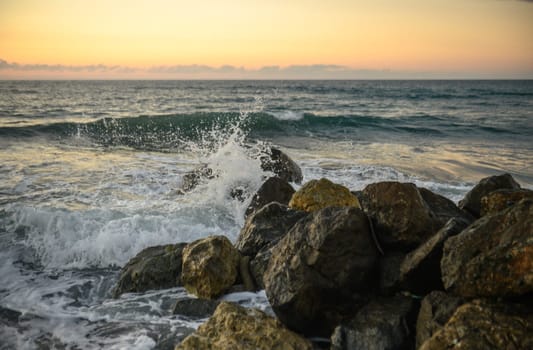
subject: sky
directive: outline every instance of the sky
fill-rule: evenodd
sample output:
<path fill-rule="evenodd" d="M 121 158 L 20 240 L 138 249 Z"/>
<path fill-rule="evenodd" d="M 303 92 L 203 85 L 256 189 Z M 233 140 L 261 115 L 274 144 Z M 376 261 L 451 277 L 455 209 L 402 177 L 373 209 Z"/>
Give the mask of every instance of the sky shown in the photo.
<path fill-rule="evenodd" d="M 171 0 L 0 0 L 0 79 L 360 79 L 533 78 L 533 0 L 267 0 L 197 0 L 193 1 Z"/>

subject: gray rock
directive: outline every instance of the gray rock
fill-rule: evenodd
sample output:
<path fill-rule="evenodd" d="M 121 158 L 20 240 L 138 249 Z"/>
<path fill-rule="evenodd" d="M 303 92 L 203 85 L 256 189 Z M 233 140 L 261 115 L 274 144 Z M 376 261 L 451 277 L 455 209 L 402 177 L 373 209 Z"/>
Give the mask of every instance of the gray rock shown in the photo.
<path fill-rule="evenodd" d="M 416 304 L 411 298 L 402 296 L 397 296 L 390 298 L 381 298 L 373 301 L 363 307 L 356 315 L 353 319 L 336 327 L 331 338 L 331 350 L 382 350 L 411 349 L 414 342 L 414 322 L 416 311 Z"/>
<path fill-rule="evenodd" d="M 459 208 L 460 208 L 468 212 L 475 217 L 479 218 L 481 214 L 481 199 L 492 192 L 501 189 L 520 189 L 520 185 L 515 181 L 511 175 L 506 173 L 501 175 L 488 177 L 483 179 L 470 191 L 465 195 L 464 199 L 459 202 Z"/>
<path fill-rule="evenodd" d="M 248 218 L 240 233 L 236 243 L 236 247 L 241 254 L 253 257 L 265 246 L 274 244 L 282 237 L 302 218 L 308 215 L 307 213 L 302 211 L 291 209 L 285 205 L 275 202 L 265 206 Z"/>
<path fill-rule="evenodd" d="M 261 162 L 261 166 L 263 170 L 272 172 L 278 177 L 288 182 L 291 182 L 299 184 L 302 182 L 303 178 L 302 172 L 300 167 L 286 154 L 280 150 L 276 148 L 272 147 L 269 151 L 260 158 Z"/>
<path fill-rule="evenodd" d="M 267 269 L 270 259 L 272 255 L 272 246 L 267 246 L 260 250 L 256 255 L 250 262 L 250 272 L 258 289 L 265 289 L 264 279 L 264 275 Z"/>
<path fill-rule="evenodd" d="M 182 263 L 182 252 L 187 243 L 174 244 L 150 247 L 143 250 L 128 262 L 123 268 L 116 286 L 113 291 L 113 297 L 118 298 L 122 293 L 133 292 L 143 292 L 147 290 L 171 288 L 182 285 L 180 279 Z"/>
<path fill-rule="evenodd" d="M 315 212 L 299 221 L 272 249 L 272 256 L 264 276 L 266 294 L 273 309 L 280 320 L 290 328 L 308 334 L 329 336 L 334 327 L 345 317 L 351 315 L 362 302 L 361 295 L 367 293 L 377 284 L 376 269 L 378 253 L 370 232 L 366 215 L 359 209 L 351 207 L 340 208 L 330 207 Z"/>
<path fill-rule="evenodd" d="M 173 307 L 172 314 L 179 315 L 197 319 L 210 317 L 214 312 L 216 308 L 220 303 L 220 300 L 200 299 L 195 299 L 192 298 L 188 299 L 183 299 L 177 300 Z"/>
<path fill-rule="evenodd" d="M 288 182 L 278 177 L 271 177 L 266 180 L 253 197 L 250 204 L 246 210 L 245 217 L 247 217 L 254 212 L 260 209 L 271 202 L 277 202 L 287 206 L 295 190 Z"/>

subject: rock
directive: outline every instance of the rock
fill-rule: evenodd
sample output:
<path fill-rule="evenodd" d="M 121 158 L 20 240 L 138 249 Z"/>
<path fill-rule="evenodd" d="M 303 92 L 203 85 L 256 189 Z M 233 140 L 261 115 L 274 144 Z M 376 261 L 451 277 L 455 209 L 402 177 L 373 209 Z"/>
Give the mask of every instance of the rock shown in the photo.
<path fill-rule="evenodd" d="M 143 292 L 147 290 L 171 288 L 181 285 L 180 278 L 182 267 L 182 252 L 187 243 L 180 243 L 178 244 L 173 244 L 150 247 L 143 250 L 139 253 L 126 264 L 121 271 L 117 284 L 113 291 L 113 297 L 116 298 L 124 293 L 133 292 Z"/>
<path fill-rule="evenodd" d="M 411 348 L 414 343 L 414 323 L 416 312 L 416 303 L 410 298 L 403 296 L 398 296 L 390 298 L 381 298 L 373 301 L 366 305 L 359 311 L 353 319 L 336 327 L 331 338 L 331 350 L 381 350 L 406 349 Z"/>
<path fill-rule="evenodd" d="M 277 202 L 287 206 L 295 191 L 291 185 L 286 181 L 278 177 L 271 177 L 266 180 L 253 197 L 250 204 L 246 210 L 245 217 L 247 217 L 254 212 L 260 209 L 271 202 Z"/>
<path fill-rule="evenodd" d="M 507 304 L 490 304 L 479 300 L 460 306 L 442 329 L 437 332 L 421 346 L 419 350 L 464 349 L 492 349 L 496 350 L 503 349 L 533 349 L 533 310 L 529 307 L 523 305 Z"/>
<path fill-rule="evenodd" d="M 210 317 L 214 312 L 217 307 L 221 302 L 217 300 L 201 299 L 197 299 L 191 298 L 189 299 L 183 299 L 177 300 L 173 308 L 172 313 L 175 315 L 179 315 L 183 316 L 197 319 Z"/>
<path fill-rule="evenodd" d="M 238 237 L 236 244 L 236 248 L 244 255 L 253 257 L 264 247 L 275 243 L 288 232 L 297 221 L 309 214 L 302 211 L 291 209 L 285 205 L 274 202 L 265 206 L 248 218 Z"/>
<path fill-rule="evenodd" d="M 264 276 L 265 288 L 268 299 L 274 311 L 281 321 L 291 329 L 309 334 L 329 336 L 334 327 L 345 317 L 350 315 L 361 303 L 361 295 L 370 291 L 376 283 L 375 271 L 378 253 L 371 236 L 366 215 L 359 209 L 352 207 L 339 208 L 335 207 L 328 207 L 302 219 L 272 248 L 272 256 Z"/>
<path fill-rule="evenodd" d="M 270 259 L 272 255 L 272 251 L 270 246 L 267 246 L 260 251 L 256 255 L 250 262 L 250 272 L 258 289 L 265 289 L 264 278 L 263 278 L 268 266 Z"/>
<path fill-rule="evenodd" d="M 261 162 L 261 166 L 264 171 L 269 171 L 273 172 L 276 176 L 288 182 L 292 182 L 300 184 L 303 178 L 301 169 L 290 157 L 280 150 L 276 148 L 272 147 L 266 155 L 260 157 Z"/>
<path fill-rule="evenodd" d="M 450 295 L 440 291 L 434 291 L 425 296 L 421 303 L 420 309 L 417 320 L 416 329 L 416 350 L 428 339 L 445 325 L 458 307 L 465 302 L 459 297 Z"/>
<path fill-rule="evenodd" d="M 231 349 L 235 350 L 262 349 L 266 350 L 273 349 L 292 349 L 311 350 L 312 346 L 309 341 L 297 334 L 287 329 L 277 320 L 256 309 L 248 309 L 232 303 L 222 302 L 208 321 L 199 326 L 198 330 L 184 339 L 182 343 L 176 346 L 175 350 L 218 349 Z"/>
<path fill-rule="evenodd" d="M 324 178 L 317 180 L 311 180 L 304 185 L 293 195 L 289 205 L 292 208 L 311 212 L 332 206 L 341 207 L 353 207 L 360 208 L 360 205 L 356 196 L 351 193 L 346 187 L 332 182 Z"/>
<path fill-rule="evenodd" d="M 406 290 L 418 295 L 424 295 L 433 290 L 444 290 L 442 282 L 440 266 L 444 243 L 450 237 L 458 234 L 467 227 L 468 223 L 457 218 L 453 218 L 436 234 L 405 257 L 400 266 L 400 285 Z"/>
<path fill-rule="evenodd" d="M 193 294 L 201 298 L 212 299 L 220 295 L 234 284 L 237 278 L 240 255 L 226 236 L 211 236 L 189 243 L 183 250 L 182 279 L 183 284 L 189 293 Z"/>
<path fill-rule="evenodd" d="M 520 189 L 520 185 L 516 182 L 510 174 L 503 174 L 501 175 L 488 177 L 483 179 L 470 191 L 466 194 L 463 200 L 459 201 L 459 208 L 460 208 L 468 212 L 475 217 L 479 218 L 481 214 L 480 212 L 481 208 L 481 199 L 492 192 L 501 189 Z"/>
<path fill-rule="evenodd" d="M 469 220 L 464 213 L 449 200 L 426 189 L 419 188 L 410 183 L 388 182 L 381 182 L 366 186 L 363 192 L 365 203 L 364 210 L 373 218 L 375 231 L 379 241 L 389 249 L 401 249 L 408 251 L 422 243 L 438 231 L 450 218 L 459 217 Z"/>
<path fill-rule="evenodd" d="M 213 179 L 215 176 L 212 169 L 206 164 L 203 164 L 194 169 L 183 176 L 181 186 L 179 190 L 180 193 L 190 192 L 199 185 L 201 181 L 206 180 Z"/>
<path fill-rule="evenodd" d="M 387 253 L 379 258 L 379 291 L 380 295 L 393 295 L 400 290 L 400 268 L 401 264 L 406 257 L 406 253 L 398 251 L 388 251 Z"/>
<path fill-rule="evenodd" d="M 513 206 L 501 212 L 486 216 L 478 220 L 457 236 L 449 238 L 445 243 L 441 265 L 443 283 L 446 290 L 465 297 L 518 296 L 533 292 L 533 200 L 524 200 Z"/>
<path fill-rule="evenodd" d="M 484 216 L 488 214 L 493 214 L 503 210 L 517 203 L 523 199 L 533 199 L 533 191 L 526 189 L 505 189 L 501 190 L 496 190 L 481 198 L 481 206 L 480 215 Z"/>

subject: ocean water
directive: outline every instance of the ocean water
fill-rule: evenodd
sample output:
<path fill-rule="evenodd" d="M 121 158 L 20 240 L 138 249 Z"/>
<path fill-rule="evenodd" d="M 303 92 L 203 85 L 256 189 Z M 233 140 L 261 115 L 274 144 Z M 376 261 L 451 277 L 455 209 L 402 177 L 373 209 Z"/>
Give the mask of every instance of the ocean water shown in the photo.
<path fill-rule="evenodd" d="M 154 245 L 189 241 L 212 234 L 223 234 L 235 241 L 243 222 L 243 213 L 252 195 L 268 174 L 261 170 L 257 155 L 268 146 L 280 147 L 302 167 L 305 181 L 325 177 L 356 191 L 373 182 L 389 180 L 413 182 L 457 201 L 482 177 L 508 171 L 525 187 L 533 188 L 533 81 L 12 81 L 0 81 L 0 349 L 65 348 L 69 349 L 122 348 L 144 349 L 169 348 L 203 321 L 170 314 L 173 302 L 188 295 L 182 288 L 125 295 L 115 300 L 110 296 L 121 266 L 142 249 Z M 221 175 L 184 195 L 178 194 L 183 174 L 206 162 Z M 225 298 L 269 310 L 264 293 L 235 293 Z M 230 192 L 236 185 L 246 189 L 243 203 L 231 197 Z"/>

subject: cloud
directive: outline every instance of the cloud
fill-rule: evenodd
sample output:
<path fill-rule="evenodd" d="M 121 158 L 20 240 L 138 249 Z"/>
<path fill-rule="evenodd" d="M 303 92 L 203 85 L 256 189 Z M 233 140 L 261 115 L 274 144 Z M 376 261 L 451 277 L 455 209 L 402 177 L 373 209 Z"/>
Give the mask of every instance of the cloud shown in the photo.
<path fill-rule="evenodd" d="M 178 79 L 270 79 L 274 80 L 293 79 L 305 80 L 312 79 L 332 80 L 337 79 L 352 79 L 356 80 L 373 79 L 526 79 L 533 78 L 533 72 L 459 72 L 445 71 L 441 72 L 407 71 L 397 71 L 386 69 L 357 69 L 341 65 L 322 64 L 281 66 L 275 65 L 265 66 L 255 69 L 226 65 L 216 67 L 207 65 L 167 65 L 146 67 L 142 68 L 117 65 L 96 64 L 92 65 L 29 64 L 20 64 L 0 59 L 0 79 Z"/>

